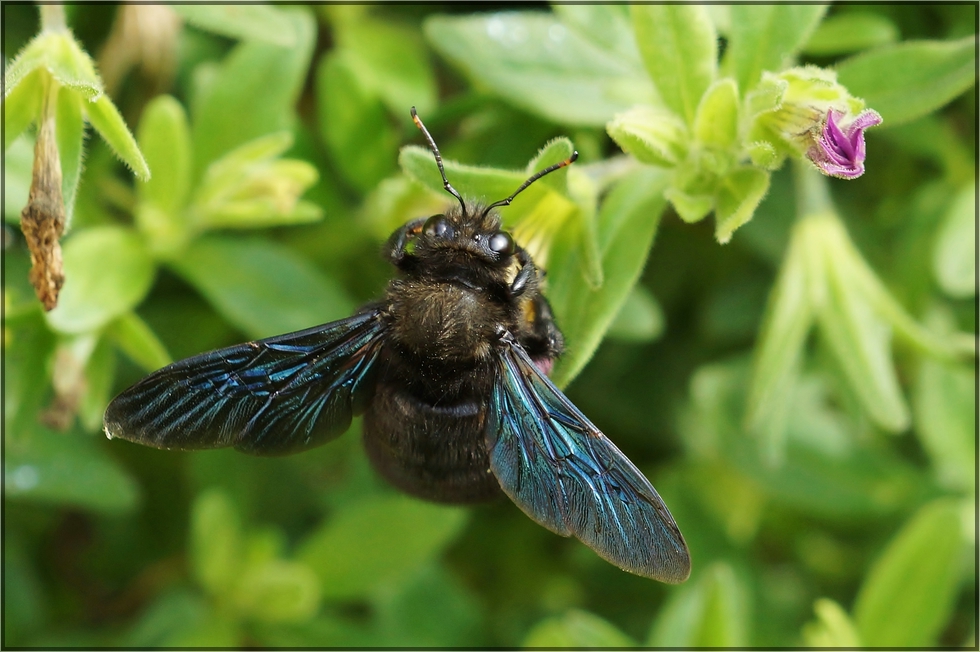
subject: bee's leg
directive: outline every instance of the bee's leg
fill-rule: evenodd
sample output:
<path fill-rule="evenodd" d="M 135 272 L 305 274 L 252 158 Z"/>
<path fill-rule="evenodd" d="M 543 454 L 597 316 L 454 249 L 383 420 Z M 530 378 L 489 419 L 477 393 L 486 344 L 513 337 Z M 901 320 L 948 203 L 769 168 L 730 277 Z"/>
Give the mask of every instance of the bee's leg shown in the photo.
<path fill-rule="evenodd" d="M 392 234 L 388 240 L 383 250 L 385 257 L 395 266 L 402 269 L 415 261 L 415 257 L 405 250 L 409 242 L 420 233 L 425 222 L 425 218 L 418 218 L 407 223 Z"/>
<path fill-rule="evenodd" d="M 537 279 L 538 271 L 529 254 L 523 248 L 519 248 L 516 252 L 517 259 L 521 266 L 510 287 L 512 297 L 518 297 L 526 291 L 529 282 Z"/>

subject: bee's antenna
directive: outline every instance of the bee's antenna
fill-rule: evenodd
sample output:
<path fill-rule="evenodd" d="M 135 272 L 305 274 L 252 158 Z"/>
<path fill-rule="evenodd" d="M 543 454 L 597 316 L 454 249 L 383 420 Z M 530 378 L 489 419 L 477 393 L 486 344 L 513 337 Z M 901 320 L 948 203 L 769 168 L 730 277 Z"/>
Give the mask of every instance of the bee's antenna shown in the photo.
<path fill-rule="evenodd" d="M 414 105 L 411 109 L 411 115 L 414 123 L 423 133 L 433 153 L 439 169 L 444 185 L 445 190 L 455 197 L 460 202 L 464 215 L 466 212 L 466 207 L 463 199 L 459 193 L 452 187 L 445 174 L 443 160 L 436 144 L 434 140 L 418 116 Z"/>
<path fill-rule="evenodd" d="M 528 178 L 512 195 L 505 199 L 493 203 L 485 208 L 482 215 L 485 216 L 494 208 L 501 206 L 506 206 L 510 204 L 516 196 L 534 182 L 548 174 L 571 164 L 578 158 L 578 151 L 573 151 L 572 155 L 568 158 L 541 171 Z"/>

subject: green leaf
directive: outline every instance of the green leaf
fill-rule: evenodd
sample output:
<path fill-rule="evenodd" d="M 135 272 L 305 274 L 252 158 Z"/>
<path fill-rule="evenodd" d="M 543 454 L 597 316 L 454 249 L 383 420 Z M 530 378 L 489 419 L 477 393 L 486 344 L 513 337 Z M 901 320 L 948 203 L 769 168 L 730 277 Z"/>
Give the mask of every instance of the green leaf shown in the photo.
<path fill-rule="evenodd" d="M 150 179 L 151 172 L 135 140 L 117 109 L 108 96 L 102 95 L 96 100 L 85 105 L 85 110 L 89 121 L 102 137 L 110 146 L 114 152 L 133 172 L 139 180 L 145 181 Z"/>
<path fill-rule="evenodd" d="M 306 10 L 292 9 L 279 12 L 290 18 L 296 37 L 295 45 L 285 48 L 258 41 L 249 41 L 238 44 L 220 65 L 207 85 L 194 98 L 191 104 L 193 157 L 197 178 L 215 160 L 240 145 L 264 135 L 290 128 L 294 119 L 294 108 L 308 71 L 315 34 L 315 22 Z"/>
<path fill-rule="evenodd" d="M 507 197 L 522 184 L 526 177 L 523 172 L 464 165 L 451 160 L 444 162 L 445 171 L 453 186 L 468 201 L 488 203 Z M 447 203 L 456 201 L 444 189 L 442 180 L 431 150 L 418 146 L 410 145 L 402 148 L 398 159 L 400 167 L 408 176 L 434 192 L 445 197 Z M 514 201 L 510 208 L 523 206 L 524 210 L 538 202 L 546 191 L 544 187 L 537 187 L 536 183 L 520 194 Z"/>
<path fill-rule="evenodd" d="M 209 236 L 194 240 L 180 258 L 170 261 L 170 265 L 205 297 L 225 319 L 251 337 L 258 338 L 294 331 L 348 316 L 354 307 L 351 301 L 332 279 L 326 277 L 311 264 L 284 247 L 265 240 L 241 240 L 217 236 Z"/>
<path fill-rule="evenodd" d="M 514 105 L 558 123 L 585 126 L 602 126 L 616 114 L 634 105 L 654 102 L 655 94 L 638 61 L 626 56 L 616 49 L 606 50 L 567 27 L 552 15 L 534 12 L 505 12 L 486 15 L 458 17 L 433 16 L 424 22 L 425 35 L 435 49 L 452 62 L 477 84 L 486 86 Z"/>
<path fill-rule="evenodd" d="M 825 597 L 815 601 L 814 610 L 817 616 L 817 621 L 804 625 L 803 636 L 805 643 L 808 647 L 825 648 L 858 648 L 862 646 L 854 624 L 848 615 L 838 603 Z"/>
<path fill-rule="evenodd" d="M 39 115 L 43 91 L 43 74 L 34 70 L 12 89 L 8 85 L 5 89 L 6 95 L 3 101 L 4 137 L 4 151 L 8 150 L 13 143 L 27 128 L 31 124 L 37 121 Z"/>
<path fill-rule="evenodd" d="M 187 588 L 164 590 L 137 618 L 135 622 L 120 640 L 120 645 L 130 647 L 169 647 L 187 631 L 199 627 L 201 622 L 210 615 L 204 597 L 197 593 L 193 593 Z"/>
<path fill-rule="evenodd" d="M 375 602 L 376 617 L 374 625 L 379 637 L 372 645 L 396 648 L 410 640 L 415 647 L 440 648 L 468 645 L 483 639 L 481 606 L 470 587 L 462 584 L 456 573 L 444 564 L 430 563 L 415 573 L 411 581 L 404 584 L 395 592 Z"/>
<path fill-rule="evenodd" d="M 348 56 L 334 51 L 322 58 L 317 71 L 316 86 L 320 130 L 340 174 L 348 184 L 364 193 L 375 187 L 380 181 L 394 172 L 396 165 L 395 153 L 400 139 L 390 122 L 380 99 L 365 89 Z"/>
<path fill-rule="evenodd" d="M 296 562 L 274 559 L 253 568 L 246 570 L 234 592 L 236 606 L 243 612 L 261 621 L 273 623 L 306 621 L 317 612 L 320 601 L 320 588 L 318 578 L 309 566 Z"/>
<path fill-rule="evenodd" d="M 5 449 L 4 466 L 4 487 L 6 499 L 74 507 L 109 514 L 121 514 L 131 511 L 137 504 L 139 497 L 138 487 L 131 477 L 96 444 L 96 439 L 73 432 L 68 434 L 52 432 L 36 426 L 30 435 L 15 445 L 8 444 Z"/>
<path fill-rule="evenodd" d="M 680 218 L 687 223 L 695 223 L 705 218 L 715 208 L 715 197 L 710 195 L 698 195 L 688 194 L 672 186 L 665 190 L 665 198 L 669 201 Z"/>
<path fill-rule="evenodd" d="M 863 645 L 888 648 L 933 646 L 952 612 L 958 586 L 965 577 L 961 563 L 966 546 L 960 506 L 955 500 L 941 499 L 924 506 L 908 521 L 893 539 L 873 566 L 858 594 L 854 610 L 856 623 Z"/>
<path fill-rule="evenodd" d="M 873 310 L 872 305 L 856 280 L 859 274 L 853 270 L 864 261 L 855 262 L 849 239 L 841 223 L 833 216 L 820 220 L 819 229 L 811 229 L 811 237 L 821 241 L 825 263 L 827 289 L 826 302 L 817 309 L 817 317 L 821 331 L 856 396 L 864 409 L 878 426 L 891 432 L 901 432 L 908 428 L 910 417 L 890 355 L 890 328 Z"/>
<path fill-rule="evenodd" d="M 43 32 L 37 37 L 36 42 L 43 42 L 45 53 L 45 64 L 52 76 L 61 84 L 79 93 L 91 102 L 96 101 L 104 95 L 102 83 L 96 72 L 92 59 L 82 48 L 69 31 L 61 31 Z"/>
<path fill-rule="evenodd" d="M 731 6 L 731 29 L 722 70 L 736 79 L 738 87 L 744 96 L 758 83 L 764 71 L 777 72 L 792 65 L 796 55 L 817 27 L 827 9 L 827 5 L 774 4 L 770 5 L 747 4 Z"/>
<path fill-rule="evenodd" d="M 399 495 L 369 498 L 348 504 L 337 511 L 332 518 L 300 545 L 298 557 L 313 568 L 320 580 L 324 597 L 328 599 L 348 599 L 369 597 L 383 587 L 397 585 L 439 554 L 462 531 L 468 513 L 460 508 L 432 504 Z"/>
<path fill-rule="evenodd" d="M 371 19 L 367 14 L 357 19 L 342 22 L 335 32 L 338 49 L 342 54 L 352 74 L 371 95 L 382 100 L 389 111 L 407 122 L 409 107 L 415 106 L 422 115 L 435 110 L 437 102 L 436 81 L 431 65 L 428 60 L 426 47 L 416 31 L 405 28 L 395 23 Z"/>
<path fill-rule="evenodd" d="M 36 72 L 46 61 L 48 54 L 46 44 L 51 37 L 49 33 L 39 35 L 26 45 L 10 63 L 4 67 L 4 105 L 14 91 L 19 88 L 22 82 Z M 38 100 L 46 78 L 40 75 L 34 74 L 35 83 L 39 85 L 38 92 Z"/>
<path fill-rule="evenodd" d="M 915 383 L 913 398 L 913 415 L 916 435 L 929 456 L 939 482 L 947 487 L 972 494 L 975 481 L 976 463 L 976 375 L 965 366 L 953 365 L 926 358 L 921 363 Z"/>
<path fill-rule="evenodd" d="M 522 648 L 632 648 L 636 646 L 636 642 L 608 621 L 590 612 L 574 609 L 560 617 L 547 619 L 534 626 L 522 642 Z"/>
<path fill-rule="evenodd" d="M 781 446 L 781 426 L 772 422 L 773 417 L 781 414 L 789 399 L 787 391 L 797 373 L 805 342 L 815 317 L 809 294 L 806 234 L 807 224 L 801 221 L 796 226 L 777 278 L 768 300 L 768 304 L 754 352 L 753 368 L 746 411 L 746 423 L 751 430 L 763 429 L 775 437 L 768 437 L 770 445 Z"/>
<path fill-rule="evenodd" d="M 976 64 L 976 36 L 970 36 L 954 41 L 911 41 L 886 46 L 852 57 L 837 66 L 838 79 L 853 95 L 863 98 L 868 106 L 882 115 L 884 128 L 896 126 L 926 115 L 945 105 L 975 84 Z"/>
<path fill-rule="evenodd" d="M 70 225 L 82 167 L 84 136 L 84 124 L 82 114 L 82 99 L 76 94 L 62 91 L 58 93 L 56 112 L 56 141 L 58 149 L 62 175 L 62 189 L 65 211 L 66 222 Z"/>
<path fill-rule="evenodd" d="M 704 7 L 682 3 L 682 5 L 631 5 L 630 10 L 637 42 L 647 70 L 665 105 L 682 118 L 687 125 L 693 125 L 696 110 L 703 94 L 714 80 L 717 72 L 717 38 L 712 21 Z"/>
<path fill-rule="evenodd" d="M 560 359 L 552 376 L 556 385 L 565 386 L 578 374 L 592 356 L 640 276 L 665 206 L 663 191 L 667 181 L 667 174 L 652 168 L 642 168 L 625 177 L 611 190 L 600 208 L 597 224 L 597 243 L 601 258 L 604 281 L 601 287 L 593 288 L 583 280 L 581 254 L 576 248 L 574 234 L 556 242 L 550 257 L 547 293 L 566 341 L 566 351 Z"/>
<path fill-rule="evenodd" d="M 612 139 L 626 152 L 644 163 L 668 168 L 676 165 L 686 157 L 689 136 L 682 120 L 675 114 L 662 108 L 647 106 L 636 106 L 625 112 L 616 115 L 607 125 L 606 129 Z"/>
<path fill-rule="evenodd" d="M 190 519 L 190 541 L 189 545 L 192 569 L 197 580 L 206 590 L 216 596 L 228 596 L 240 579 L 243 545 L 241 526 L 234 506 L 226 495 L 219 490 L 213 489 L 198 494 L 192 507 Z"/>
<path fill-rule="evenodd" d="M 298 198 L 320 178 L 313 164 L 295 159 L 260 160 L 251 162 L 234 160 L 239 151 L 248 149 L 255 143 L 274 138 L 275 135 L 257 139 L 237 149 L 211 166 L 205 180 L 195 197 L 191 210 L 194 229 L 198 231 L 223 228 L 252 228 L 313 222 L 322 218 L 322 210 L 316 205 Z"/>
<path fill-rule="evenodd" d="M 189 127 L 186 114 L 181 104 L 172 96 L 160 95 L 147 104 L 142 113 L 137 135 L 139 146 L 153 172 L 153 177 L 138 185 L 139 199 L 161 210 L 170 220 L 175 221 L 187 202 L 191 179 L 192 165 Z M 257 7 L 250 5 L 246 7 L 233 7 L 239 9 Z"/>
<path fill-rule="evenodd" d="M 626 60 L 642 65 L 634 36 L 627 5 L 599 4 L 552 4 L 552 10 L 565 26 L 577 31 L 580 36 L 591 41 L 603 50 L 614 53 Z"/>
<path fill-rule="evenodd" d="M 179 4 L 170 6 L 174 12 L 196 27 L 231 38 L 242 39 L 252 39 L 267 42 L 285 48 L 296 46 L 297 38 L 295 23 L 281 10 L 269 5 L 233 5 Z"/>
<path fill-rule="evenodd" d="M 139 304 L 149 291 L 155 275 L 155 264 L 142 239 L 131 229 L 113 226 L 103 226 L 80 231 L 65 242 L 63 253 L 66 281 L 60 296 L 58 306 L 47 314 L 48 323 L 55 329 L 64 333 L 81 333 L 96 330 Z"/>
<path fill-rule="evenodd" d="M 757 207 L 769 190 L 770 172 L 751 167 L 743 167 L 733 171 L 722 179 L 716 192 L 715 205 L 716 226 L 715 235 L 718 242 L 722 244 L 728 243 L 736 229 L 751 220 Z"/>
<path fill-rule="evenodd" d="M 658 615 L 650 632 L 647 644 L 652 647 L 676 648 L 681 647 L 724 647 L 728 648 L 745 646 L 748 642 L 747 629 L 749 601 L 746 589 L 728 564 L 716 562 L 702 572 L 695 583 L 689 584 L 676 593 Z"/>
<path fill-rule="evenodd" d="M 976 295 L 977 287 L 976 247 L 977 239 L 976 216 L 976 182 L 963 188 L 955 197 L 940 225 L 933 250 L 933 271 L 940 287 L 949 296 L 960 298 L 972 297 Z"/>
<path fill-rule="evenodd" d="M 693 129 L 694 135 L 701 143 L 723 149 L 731 147 L 736 141 L 738 135 L 739 101 L 737 85 L 733 79 L 725 78 L 717 81 L 705 92 L 698 106 Z"/>
<path fill-rule="evenodd" d="M 630 292 L 609 328 L 607 337 L 621 341 L 636 342 L 646 342 L 658 339 L 662 336 L 665 326 L 665 319 L 662 308 L 653 295 L 644 285 L 636 284 Z"/>
<path fill-rule="evenodd" d="M 84 51 L 68 30 L 44 30 L 25 46 L 4 72 L 4 101 L 24 80 L 40 67 L 45 68 L 56 81 L 92 101 L 101 96 L 103 92 L 102 84 L 96 72 L 91 59 Z"/>
<path fill-rule="evenodd" d="M 810 37 L 803 49 L 804 53 L 810 56 L 831 56 L 855 52 L 897 41 L 899 37 L 899 31 L 893 22 L 885 15 L 857 10 L 831 16 L 822 21 Z"/>
<path fill-rule="evenodd" d="M 105 330 L 105 336 L 130 358 L 147 372 L 154 371 L 172 362 L 171 358 L 163 344 L 145 322 L 135 312 L 127 312 L 108 324 Z"/>
<path fill-rule="evenodd" d="M 32 177 L 35 144 L 33 138 L 23 134 L 23 137 L 16 140 L 8 150 L 4 152 L 3 165 L 3 202 L 4 220 L 11 224 L 19 226 L 21 217 L 20 213 L 27 204 L 29 199 L 29 193 Z M 37 302 L 31 291 L 31 303 Z"/>
<path fill-rule="evenodd" d="M 830 404 L 830 390 L 820 376 L 805 376 L 792 382 L 786 393 L 788 419 L 783 427 L 781 450 L 745 445 L 744 414 L 742 409 L 748 384 L 747 366 L 742 359 L 726 363 L 709 365 L 698 369 L 691 383 L 692 404 L 683 421 L 682 439 L 700 451 L 707 451 L 731 465 L 775 503 L 833 520 L 850 520 L 876 518 L 908 508 L 930 490 L 926 476 L 894 455 L 882 450 L 871 451 L 852 445 L 858 435 Z"/>

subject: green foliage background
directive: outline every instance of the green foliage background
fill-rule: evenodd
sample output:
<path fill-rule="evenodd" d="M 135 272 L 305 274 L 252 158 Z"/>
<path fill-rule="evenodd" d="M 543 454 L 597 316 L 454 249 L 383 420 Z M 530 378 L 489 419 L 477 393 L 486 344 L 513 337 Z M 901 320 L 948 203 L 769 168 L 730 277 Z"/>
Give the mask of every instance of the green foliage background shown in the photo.
<path fill-rule="evenodd" d="M 68 5 L 67 22 L 82 48 L 51 54 L 49 73 L 61 85 L 56 119 L 72 227 L 64 240 L 67 281 L 57 310 L 43 314 L 26 279 L 31 260 L 16 229 L 32 175 L 32 122 L 43 75 L 27 74 L 5 99 L 4 210 L 4 646 L 12 646 L 886 646 L 976 646 L 976 5 L 877 5 L 862 6 L 546 7 L 515 11 L 427 6 L 185 7 L 170 33 L 130 35 L 129 47 L 151 42 L 173 65 L 135 67 L 110 86 L 77 62 L 104 53 L 134 6 Z M 570 347 L 555 376 L 575 403 L 653 480 L 687 538 L 695 567 L 688 583 L 671 587 L 623 573 L 580 544 L 540 529 L 508 501 L 469 509 L 431 505 L 400 495 L 374 476 L 359 445 L 359 425 L 331 445 L 290 458 L 253 458 L 230 451 L 162 452 L 104 438 L 100 415 L 112 395 L 164 363 L 202 351 L 338 319 L 381 292 L 390 271 L 377 252 L 388 233 L 406 220 L 438 210 L 447 200 L 408 113 L 415 105 L 442 149 L 450 178 L 465 195 L 498 199 L 530 173 L 579 150 L 580 162 L 532 187 L 503 212 L 517 234 L 550 240 L 548 290 Z M 707 196 L 686 195 L 685 166 L 652 135 L 631 131 L 631 107 L 659 107 L 695 128 L 702 145 L 722 137 L 697 103 L 718 76 L 732 77 L 743 91 L 795 61 L 836 69 L 840 83 L 885 119 L 868 134 L 867 173 L 855 181 L 825 180 L 797 161 L 778 169 L 740 168 Z M 35 7 L 5 4 L 3 44 L 9 84 L 31 61 L 9 64 L 40 29 Z M 714 207 L 719 227 L 679 220 L 671 205 L 690 219 L 684 207 Z"/>

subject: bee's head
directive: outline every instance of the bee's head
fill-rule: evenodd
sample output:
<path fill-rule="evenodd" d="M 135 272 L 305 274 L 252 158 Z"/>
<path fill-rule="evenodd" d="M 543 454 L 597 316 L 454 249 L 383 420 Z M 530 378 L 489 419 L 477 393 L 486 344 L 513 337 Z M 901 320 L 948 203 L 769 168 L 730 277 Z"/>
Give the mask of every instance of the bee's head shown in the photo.
<path fill-rule="evenodd" d="M 495 211 L 486 211 L 483 206 L 474 205 L 472 209 L 454 208 L 428 218 L 417 235 L 414 249 L 418 255 L 430 258 L 435 257 L 462 262 L 473 259 L 498 267 L 508 266 L 517 247 L 511 234 L 501 229 L 501 221 Z"/>
<path fill-rule="evenodd" d="M 468 206 L 446 177 L 441 155 L 433 139 L 412 106 L 411 113 L 414 122 L 424 135 L 434 155 L 446 190 L 458 200 L 460 206 L 430 217 L 416 234 L 410 234 L 416 238 L 414 248 L 417 253 L 431 257 L 447 257 L 453 259 L 476 259 L 501 267 L 510 263 L 517 248 L 511 235 L 501 229 L 501 220 L 495 209 L 510 204 L 517 195 L 538 179 L 575 161 L 579 153 L 573 152 L 569 158 L 544 169 L 530 177 L 511 196 L 485 206 L 476 204 Z"/>

